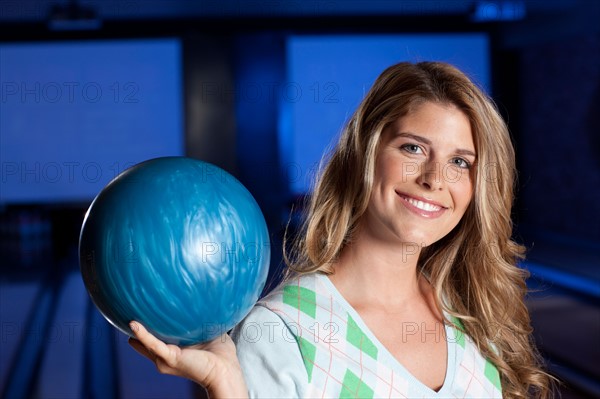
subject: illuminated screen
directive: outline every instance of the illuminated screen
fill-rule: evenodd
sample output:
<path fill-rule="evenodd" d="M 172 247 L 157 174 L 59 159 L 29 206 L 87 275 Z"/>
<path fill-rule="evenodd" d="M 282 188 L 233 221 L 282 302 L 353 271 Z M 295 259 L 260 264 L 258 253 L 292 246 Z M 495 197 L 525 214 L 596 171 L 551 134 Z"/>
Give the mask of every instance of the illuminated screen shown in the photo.
<path fill-rule="evenodd" d="M 346 35 L 290 36 L 287 42 L 287 81 L 282 89 L 282 111 L 279 123 L 279 132 L 282 161 L 292 194 L 304 194 L 310 191 L 314 172 L 324 153 L 334 145 L 343 126 L 379 74 L 388 66 L 403 61 L 419 61 L 434 60 L 450 62 L 464 71 L 485 90 L 489 92 L 490 85 L 488 39 L 485 34 L 419 34 L 403 35 Z"/>
<path fill-rule="evenodd" d="M 181 46 L 177 39 L 153 39 L 149 40 L 76 41 L 70 42 L 16 43 L 0 45 L 1 94 L 0 131 L 1 184 L 0 203 L 33 203 L 89 201 L 116 175 L 131 165 L 150 158 L 169 155 L 182 155 L 184 150 L 182 102 Z"/>

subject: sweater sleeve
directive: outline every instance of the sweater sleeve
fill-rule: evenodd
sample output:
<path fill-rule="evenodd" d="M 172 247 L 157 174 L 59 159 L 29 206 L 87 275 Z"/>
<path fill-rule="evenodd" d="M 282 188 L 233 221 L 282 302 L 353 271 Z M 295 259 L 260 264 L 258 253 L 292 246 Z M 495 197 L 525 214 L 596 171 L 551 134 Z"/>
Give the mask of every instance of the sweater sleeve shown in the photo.
<path fill-rule="evenodd" d="M 308 383 L 308 376 L 301 353 L 293 332 L 276 313 L 261 305 L 254 307 L 247 317 L 235 327 L 231 334 L 232 338 L 236 345 L 237 354 L 245 377 L 250 398 L 299 398 L 304 397 Z"/>

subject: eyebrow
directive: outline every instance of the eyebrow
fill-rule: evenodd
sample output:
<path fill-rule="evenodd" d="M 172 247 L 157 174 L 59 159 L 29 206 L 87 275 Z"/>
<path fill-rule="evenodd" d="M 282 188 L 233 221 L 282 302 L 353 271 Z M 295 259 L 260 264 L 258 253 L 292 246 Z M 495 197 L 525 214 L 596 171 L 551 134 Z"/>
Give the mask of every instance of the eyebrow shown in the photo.
<path fill-rule="evenodd" d="M 411 133 L 405 132 L 401 132 L 399 133 L 395 133 L 395 137 L 406 137 L 427 145 L 431 145 L 433 143 L 428 139 L 427 138 Z M 455 150 L 455 154 L 462 155 L 471 156 L 475 158 L 476 158 L 476 154 L 471 150 L 467 149 L 460 149 L 460 148 Z"/>

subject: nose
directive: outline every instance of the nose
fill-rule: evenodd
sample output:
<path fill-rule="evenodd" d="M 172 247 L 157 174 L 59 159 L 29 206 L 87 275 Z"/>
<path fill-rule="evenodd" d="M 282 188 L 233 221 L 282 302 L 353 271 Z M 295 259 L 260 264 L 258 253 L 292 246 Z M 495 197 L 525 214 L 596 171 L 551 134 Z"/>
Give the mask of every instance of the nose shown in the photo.
<path fill-rule="evenodd" d="M 420 173 L 417 180 L 417 183 L 426 189 L 430 191 L 442 190 L 444 186 L 443 172 L 440 163 L 431 161 L 429 162 L 422 162 L 420 169 Z"/>

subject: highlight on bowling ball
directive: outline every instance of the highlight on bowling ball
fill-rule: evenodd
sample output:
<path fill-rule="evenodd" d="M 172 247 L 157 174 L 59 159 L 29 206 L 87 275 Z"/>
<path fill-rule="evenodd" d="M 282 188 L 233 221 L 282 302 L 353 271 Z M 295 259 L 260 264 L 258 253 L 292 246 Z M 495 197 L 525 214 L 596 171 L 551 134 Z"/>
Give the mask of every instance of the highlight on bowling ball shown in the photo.
<path fill-rule="evenodd" d="M 227 172 L 211 164 L 185 157 L 164 157 L 142 162 L 121 173 L 100 192 L 90 206 L 84 219 L 80 235 L 79 248 L 81 274 L 91 299 L 105 318 L 118 329 L 132 337 L 129 321 L 138 320 L 152 333 L 165 342 L 178 345 L 190 345 L 209 341 L 225 333 L 245 317 L 258 299 L 266 281 L 270 259 L 270 242 L 265 220 L 254 198 L 242 184 Z"/>

